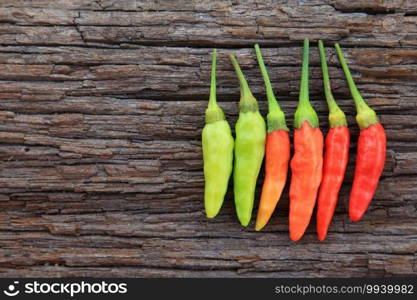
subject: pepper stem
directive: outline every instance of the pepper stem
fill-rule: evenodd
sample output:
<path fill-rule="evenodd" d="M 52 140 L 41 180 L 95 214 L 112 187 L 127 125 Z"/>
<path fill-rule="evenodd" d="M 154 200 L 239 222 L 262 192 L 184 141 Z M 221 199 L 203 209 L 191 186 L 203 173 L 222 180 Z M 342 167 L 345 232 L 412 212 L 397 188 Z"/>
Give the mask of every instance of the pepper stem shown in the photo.
<path fill-rule="evenodd" d="M 295 122 L 295 128 L 297 129 L 301 128 L 304 122 L 306 121 L 314 128 L 318 127 L 319 123 L 318 121 L 318 117 L 316 113 L 312 107 L 309 100 L 308 82 L 309 70 L 309 40 L 305 38 L 304 42 L 303 57 L 302 72 L 300 88 L 299 103 L 296 111 L 294 120 Z"/>
<path fill-rule="evenodd" d="M 325 51 L 323 43 L 320 39 L 318 43 L 319 49 L 320 57 L 323 76 L 323 81 L 326 101 L 329 109 L 329 119 L 330 127 L 333 128 L 343 126 L 347 126 L 346 116 L 337 104 L 332 94 L 331 89 L 329 74 L 327 65 Z"/>
<path fill-rule="evenodd" d="M 255 44 L 255 47 L 256 55 L 261 72 L 265 85 L 268 103 L 268 107 L 269 111 L 278 110 L 280 110 L 280 107 L 275 97 L 270 81 L 268 73 L 265 66 L 260 48 L 258 44 Z"/>
<path fill-rule="evenodd" d="M 270 133 L 276 130 L 282 130 L 288 131 L 288 128 L 286 124 L 284 112 L 281 109 L 275 97 L 270 81 L 268 73 L 265 66 L 260 48 L 257 43 L 255 46 L 256 55 L 261 72 L 265 85 L 268 103 L 268 109 L 269 111 L 267 115 L 268 133 Z"/>
<path fill-rule="evenodd" d="M 230 57 L 231 61 L 233 65 L 240 84 L 240 91 L 241 95 L 240 102 L 240 111 L 242 112 L 257 111 L 258 109 L 257 101 L 256 100 L 252 94 L 249 87 L 247 82 L 243 74 L 236 58 L 235 55 L 231 54 Z"/>
<path fill-rule="evenodd" d="M 210 89 L 210 93 L 208 107 L 205 112 L 205 119 L 207 124 L 215 122 L 220 120 L 224 120 L 225 118 L 224 113 L 220 107 L 218 106 L 216 98 L 216 68 L 217 54 L 217 50 L 215 49 L 213 50 L 212 59 L 211 80 Z"/>
<path fill-rule="evenodd" d="M 214 49 L 212 55 L 212 63 L 211 74 L 210 81 L 211 79 L 210 86 L 210 94 L 208 107 L 212 107 L 217 105 L 216 92 L 216 73 L 217 53 L 217 49 Z"/>
<path fill-rule="evenodd" d="M 303 103 L 304 104 L 309 104 L 309 91 L 308 87 L 309 79 L 309 40 L 305 38 L 303 48 L 303 55 L 302 70 L 300 92 L 299 101 Z"/>
<path fill-rule="evenodd" d="M 347 82 L 352 96 L 354 100 L 357 111 L 356 119 L 360 129 L 365 129 L 374 124 L 377 124 L 379 121 L 377 116 L 374 110 L 369 107 L 363 99 L 356 86 L 353 79 L 341 49 L 338 43 L 336 43 L 335 46 L 340 63 L 344 71 Z"/>

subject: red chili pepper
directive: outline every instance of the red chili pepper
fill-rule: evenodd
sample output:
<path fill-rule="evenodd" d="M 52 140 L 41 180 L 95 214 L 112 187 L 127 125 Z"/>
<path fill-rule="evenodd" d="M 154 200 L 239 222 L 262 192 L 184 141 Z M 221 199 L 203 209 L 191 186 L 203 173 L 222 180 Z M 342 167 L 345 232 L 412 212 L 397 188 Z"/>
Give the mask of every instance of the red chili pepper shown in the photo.
<path fill-rule="evenodd" d="M 366 211 L 372 199 L 377 187 L 379 179 L 384 168 L 386 153 L 386 135 L 384 129 L 379 121 L 375 111 L 368 106 L 361 96 L 354 82 L 346 62 L 339 45 L 335 44 L 339 60 L 343 68 L 357 111 L 356 119 L 360 129 L 360 134 L 357 149 L 357 154 L 354 178 L 349 203 L 349 213 L 350 219 L 354 222 L 359 221 Z"/>
<path fill-rule="evenodd" d="M 256 54 L 261 71 L 265 84 L 268 102 L 268 109 L 267 122 L 268 128 L 266 142 L 265 175 L 255 228 L 259 232 L 268 222 L 281 196 L 282 191 L 285 185 L 287 176 L 290 153 L 290 142 L 284 114 L 279 105 L 274 95 L 266 68 L 265 67 L 259 46 L 255 45 Z"/>
<path fill-rule="evenodd" d="M 319 240 L 325 240 L 334 213 L 338 198 L 338 194 L 342 184 L 344 177 L 348 161 L 349 147 L 350 136 L 345 115 L 335 101 L 331 91 L 330 82 L 323 43 L 319 40 L 319 48 L 323 77 L 324 88 L 326 100 L 329 108 L 329 120 L 330 128 L 325 141 L 325 150 L 323 170 L 323 176 L 319 191 L 317 213 L 317 231 Z"/>
<path fill-rule="evenodd" d="M 299 240 L 303 235 L 310 221 L 315 204 L 318 190 L 322 177 L 323 149 L 323 135 L 319 128 L 318 118 L 316 113 L 309 102 L 308 87 L 308 72 L 309 42 L 305 39 L 304 44 L 303 62 L 301 84 L 299 102 L 295 115 L 294 152 L 295 152 L 291 162 L 292 175 L 290 189 L 290 211 L 289 220 L 290 238 L 294 241 Z"/>

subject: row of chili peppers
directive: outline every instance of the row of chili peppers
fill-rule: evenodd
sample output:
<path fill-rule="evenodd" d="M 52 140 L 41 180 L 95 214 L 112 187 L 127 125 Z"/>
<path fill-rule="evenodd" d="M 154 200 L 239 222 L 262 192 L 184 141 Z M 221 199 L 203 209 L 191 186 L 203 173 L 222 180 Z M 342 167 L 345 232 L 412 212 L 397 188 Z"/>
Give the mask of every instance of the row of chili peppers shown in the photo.
<path fill-rule="evenodd" d="M 329 110 L 329 129 L 325 142 L 319 127 L 318 117 L 309 100 L 308 78 L 309 58 L 309 42 L 306 38 L 304 42 L 303 59 L 299 101 L 294 120 L 294 154 L 290 162 L 290 141 L 284 113 L 275 98 L 259 46 L 255 45 L 256 55 L 265 84 L 268 103 L 267 126 L 259 111 L 257 102 L 252 94 L 234 55 L 230 57 L 240 83 L 240 112 L 235 128 L 236 140 L 233 139 L 232 132 L 223 112 L 216 102 L 216 64 L 217 50 L 213 51 L 210 95 L 208 107 L 205 113 L 206 124 L 202 133 L 205 186 L 205 208 L 208 219 L 217 215 L 222 205 L 234 164 L 234 196 L 238 219 L 243 226 L 247 226 L 251 220 L 257 178 L 265 155 L 265 175 L 256 222 L 255 229 L 260 230 L 267 224 L 280 198 L 287 179 L 288 164 L 291 168 L 289 225 L 290 237 L 295 242 L 302 237 L 309 223 L 317 201 L 317 231 L 320 241 L 325 239 L 333 216 L 348 162 L 350 136 L 345 115 L 336 102 L 332 94 L 323 42 L 319 41 L 319 48 L 325 95 Z M 386 143 L 385 132 L 375 112 L 365 102 L 356 87 L 340 47 L 336 44 L 336 51 L 347 80 L 357 111 L 356 120 L 360 128 L 354 177 L 349 203 L 349 217 L 354 222 L 361 219 L 368 207 L 374 194 L 385 163 Z"/>

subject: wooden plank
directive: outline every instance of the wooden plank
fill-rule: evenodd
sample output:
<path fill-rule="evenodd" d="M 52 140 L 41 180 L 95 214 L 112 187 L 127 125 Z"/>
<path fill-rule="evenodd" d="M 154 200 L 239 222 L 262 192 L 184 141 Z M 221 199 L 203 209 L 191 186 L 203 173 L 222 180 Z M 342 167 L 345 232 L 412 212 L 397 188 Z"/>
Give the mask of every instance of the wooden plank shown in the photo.
<path fill-rule="evenodd" d="M 61 277 L 65 276 L 122 277 L 278 277 L 415 276 L 417 245 L 417 171 L 417 91 L 416 4 L 412 1 L 237 1 L 89 1 L 1 0 L 0 8 L 0 277 Z M 211 48 L 219 47 L 218 76 L 218 98 L 233 129 L 238 113 L 239 86 L 227 54 L 235 53 L 265 116 L 267 110 L 263 84 L 252 47 L 256 41 L 261 44 L 274 88 L 291 125 L 297 103 L 301 61 L 301 39 L 312 38 L 310 95 L 325 133 L 328 125 L 316 39 L 323 39 L 326 44 L 334 95 L 348 116 L 352 137 L 350 162 L 328 239 L 324 243 L 317 240 L 313 220 L 305 237 L 298 243 L 290 242 L 288 235 L 288 187 L 270 223 L 261 233 L 254 232 L 253 225 L 243 229 L 237 222 L 230 188 L 220 215 L 214 220 L 206 220 L 203 210 L 203 176 L 200 138 L 208 96 Z M 364 97 L 380 116 L 388 135 L 388 152 L 386 166 L 372 206 L 361 223 L 350 223 L 346 211 L 354 166 L 358 132 L 354 118 L 354 106 L 332 46 L 336 41 L 341 43 L 358 86 Z"/>

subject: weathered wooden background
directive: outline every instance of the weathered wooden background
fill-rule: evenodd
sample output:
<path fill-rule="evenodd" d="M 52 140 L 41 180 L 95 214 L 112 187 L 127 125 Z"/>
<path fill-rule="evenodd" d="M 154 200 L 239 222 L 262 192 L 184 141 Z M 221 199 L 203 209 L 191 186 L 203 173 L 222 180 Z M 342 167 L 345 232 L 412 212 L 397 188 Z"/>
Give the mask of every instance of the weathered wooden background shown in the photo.
<path fill-rule="evenodd" d="M 417 248 L 417 3 L 411 0 L 335 1 L 232 1 L 48 0 L 0 0 L 0 276 L 90 276 L 225 277 L 417 276 L 416 254 Z M 200 137 L 209 87 L 210 53 L 213 47 L 219 48 L 218 79 L 218 98 L 233 128 L 237 117 L 239 93 L 238 84 L 227 55 L 236 53 L 263 113 L 266 109 L 263 82 L 254 57 L 253 43 L 261 44 L 274 87 L 290 122 L 296 105 L 300 75 L 302 40 L 306 37 L 311 38 L 311 98 L 320 115 L 321 127 L 327 132 L 327 109 L 324 101 L 316 40 L 320 38 L 326 42 L 334 94 L 349 117 L 352 135 L 351 161 L 334 220 L 327 241 L 319 242 L 316 237 L 314 219 L 304 239 L 297 243 L 290 242 L 288 235 L 288 196 L 283 198 L 269 225 L 259 233 L 238 224 L 230 194 L 218 218 L 209 221 L 205 218 L 202 205 L 203 183 Z M 332 46 L 340 41 L 361 93 L 379 114 L 388 134 L 388 156 L 385 170 L 372 206 L 362 221 L 354 224 L 347 219 L 346 211 L 358 131 L 354 121 L 354 106 Z"/>

